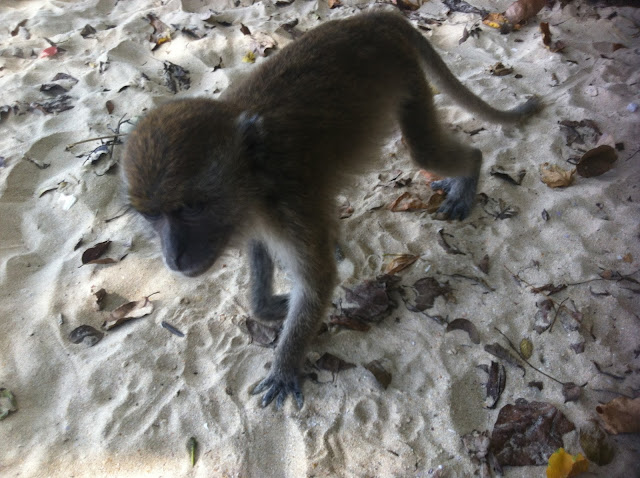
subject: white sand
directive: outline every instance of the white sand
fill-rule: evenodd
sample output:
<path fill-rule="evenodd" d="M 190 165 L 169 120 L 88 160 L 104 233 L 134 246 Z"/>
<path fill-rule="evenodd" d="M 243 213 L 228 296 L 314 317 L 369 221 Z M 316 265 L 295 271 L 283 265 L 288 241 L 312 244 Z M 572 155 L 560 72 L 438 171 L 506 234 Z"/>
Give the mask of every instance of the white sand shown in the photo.
<path fill-rule="evenodd" d="M 640 152 L 640 113 L 626 110 L 630 102 L 640 103 L 639 13 L 637 9 L 595 9 L 577 1 L 565 8 L 544 9 L 531 24 L 508 36 L 483 26 L 481 35 L 458 45 L 464 27 L 470 28 L 478 16 L 451 14 L 436 0 L 421 7 L 424 16 L 446 20 L 427 34 L 456 74 L 492 105 L 510 107 L 533 92 L 543 97 L 547 108 L 523 128 L 506 129 L 481 123 L 439 94 L 443 121 L 464 132 L 486 127 L 477 135 L 460 134 L 486 154 L 480 191 L 520 209 L 517 217 L 496 221 L 477 206 L 471 218 L 459 224 L 436 221 L 426 213 L 393 213 L 384 208 L 406 189 L 372 187 L 398 169 L 415 180 L 408 190 L 425 198 L 430 194 L 398 137 L 392 138 L 373 166 L 345 194 L 356 212 L 342 223 L 345 260 L 340 266 L 342 285 L 351 285 L 379 274 L 385 254 L 418 253 L 422 259 L 401 273 L 403 286 L 429 275 L 452 285 L 456 301 L 437 300 L 429 314 L 472 319 L 480 331 L 482 343 L 474 346 L 464 332 L 447 333 L 434 321 L 400 306 L 391 316 L 365 333 L 343 330 L 323 334 L 310 350 L 310 360 L 328 351 L 360 366 L 338 374 L 334 383 L 304 382 L 305 408 L 297 412 L 290 399 L 282 412 L 262 408 L 248 392 L 263 376 L 274 351 L 250 344 L 242 325 L 248 313 L 248 273 L 244 251 L 229 250 L 204 278 L 188 279 L 172 274 L 163 266 L 156 243 L 130 214 L 106 223 L 123 206 L 118 170 L 98 177 L 100 167 L 82 163 L 98 141 L 64 149 L 73 142 L 110 133 L 121 117 L 133 118 L 173 96 L 162 81 L 163 59 L 190 70 L 191 87 L 177 96 L 214 95 L 256 66 L 241 61 L 249 46 L 239 27 L 273 35 L 282 47 L 288 38 L 273 33 L 281 24 L 297 18 L 302 32 L 328 19 L 353 15 L 359 9 L 346 6 L 329 11 L 325 1 L 296 0 L 291 6 L 276 7 L 273 2 L 181 1 L 50 0 L 46 1 L 4 1 L 0 7 L 0 106 L 20 104 L 21 114 L 4 114 L 0 129 L 0 279 L 0 386 L 14 391 L 20 409 L 0 423 L 0 475 L 4 477 L 270 476 L 427 476 L 466 477 L 476 471 L 459 439 L 474 429 L 492 429 L 500 407 L 521 397 L 556 404 L 579 428 L 596 416 L 595 406 L 618 396 L 602 389 L 634 396 L 640 387 L 640 284 L 606 281 L 572 286 L 552 297 L 558 302 L 570 298 L 584 315 L 582 330 L 568 333 L 560 323 L 541 335 L 532 330 L 538 295 L 515 283 L 507 268 L 534 285 L 585 281 L 606 268 L 628 274 L 640 268 Z M 546 161 L 568 168 L 566 159 L 580 154 L 566 145 L 557 121 L 591 119 L 616 143 L 625 143 L 613 170 L 597 178 L 578 178 L 570 188 L 553 191 L 539 180 L 538 165 Z M 476 368 L 491 361 L 482 344 L 504 341 L 495 326 L 516 342 L 528 336 L 534 344 L 533 364 L 561 380 L 587 384 L 580 401 L 564 404 L 560 386 L 529 368 L 524 379 L 519 370 L 506 364 L 508 384 L 496 410 L 483 409 L 485 374 Z M 92 349 L 69 342 L 68 333 L 82 323 L 98 327 L 109 313 L 92 308 L 92 291 L 102 288 L 112 294 L 107 309 L 157 291 L 154 314 L 112 331 Z M 74 109 L 55 114 L 27 110 L 27 104 L 47 98 L 39 88 L 61 71 L 79 80 L 69 92 Z M 617 456 L 611 465 L 596 470 L 591 476 L 634 476 L 640 445 L 637 435 L 615 437 Z M 175 31 L 172 41 L 151 52 L 149 12 L 168 25 L 197 28 L 205 35 L 200 41 Z M 108 238 L 113 242 L 109 257 L 128 256 L 118 264 L 79 266 L 83 249 Z M 520 188 L 487 174 L 494 163 L 528 171 Z M 542 46 L 537 22 L 549 21 L 556 39 L 568 44 L 564 53 L 552 53 Z M 473 267 L 487 253 L 492 267 L 485 279 L 494 292 L 449 274 L 483 275 Z M 394 377 L 385 391 L 361 365 L 378 358 Z M 465 255 L 449 255 L 436 243 L 437 231 L 444 227 Z M 486 70 L 500 60 L 523 76 L 492 77 Z M 508 477 L 544 476 L 544 467 L 506 468 Z M 191 469 L 185 445 L 191 435 L 200 443 L 197 465 Z M 67 50 L 51 58 L 37 58 L 47 44 L 45 37 Z M 503 11 L 511 1 L 474 0 L 473 5 Z M 187 334 L 178 339 L 159 325 L 164 319 Z M 204 23 L 213 9 L 232 27 Z M 574 431 L 564 441 L 570 453 L 581 451 Z M 612 373 L 627 377 L 619 381 L 597 372 L 593 360 Z M 98 31 L 86 40 L 79 33 L 89 23 Z M 569 346 L 586 339 L 585 353 L 576 354 Z M 545 382 L 542 392 L 526 386 L 531 379 Z M 40 192 L 63 181 L 65 186 L 40 196 Z M 319 372 L 320 382 L 330 382 L 329 372 Z M 116 106 L 110 115 L 104 105 L 108 99 Z M 51 166 L 40 170 L 28 158 Z M 24 30 L 9 34 L 25 18 Z M 612 42 L 629 47 L 612 52 Z"/>

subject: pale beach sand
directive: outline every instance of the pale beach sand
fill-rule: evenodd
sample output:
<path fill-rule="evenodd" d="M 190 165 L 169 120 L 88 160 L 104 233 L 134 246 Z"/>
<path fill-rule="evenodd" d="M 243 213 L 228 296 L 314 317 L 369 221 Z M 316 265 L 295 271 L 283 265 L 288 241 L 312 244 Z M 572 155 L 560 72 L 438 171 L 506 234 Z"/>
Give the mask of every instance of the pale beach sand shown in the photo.
<path fill-rule="evenodd" d="M 410 15 L 464 83 L 494 106 L 507 108 L 535 93 L 544 99 L 545 109 L 523 126 L 507 128 L 481 122 L 443 95 L 436 95 L 442 121 L 485 154 L 479 191 L 519 211 L 514 217 L 495 219 L 479 204 L 464 222 L 439 221 L 427 212 L 391 212 L 387 207 L 406 190 L 426 200 L 431 192 L 397 133 L 343 195 L 355 211 L 342 222 L 340 285 L 351 287 L 379 275 L 390 254 L 420 255 L 414 265 L 398 273 L 403 287 L 429 276 L 451 286 L 449 301 L 439 296 L 428 315 L 471 320 L 479 331 L 481 342 L 475 345 L 463 331 L 445 332 L 445 327 L 423 314 L 409 311 L 397 295 L 398 308 L 366 333 L 332 327 L 318 337 L 307 358 L 313 363 L 327 351 L 358 366 L 336 374 L 315 370 L 319 381 L 304 381 L 305 407 L 299 412 L 289 398 L 283 410 L 263 409 L 249 391 L 265 374 L 274 350 L 251 343 L 244 324 L 248 315 L 248 268 L 244 249 L 229 249 L 207 275 L 192 280 L 172 273 L 164 266 L 156 240 L 130 212 L 118 218 L 124 204 L 118 164 L 123 145 L 93 165 L 86 157 L 102 142 L 70 143 L 111 134 L 121 118 L 135 120 L 172 97 L 215 96 L 257 65 L 241 61 L 251 46 L 239 27 L 272 36 L 280 48 L 293 39 L 279 27 L 297 18 L 301 33 L 327 20 L 350 16 L 368 8 L 368 2 L 347 2 L 331 10 L 325 1 L 234 1 L 53 0 L 45 1 L 3 1 L 0 7 L 0 108 L 0 158 L 0 385 L 14 393 L 19 409 L 0 422 L 0 477 L 414 477 L 468 477 L 477 472 L 460 439 L 473 430 L 492 430 L 500 408 L 519 399 L 552 403 L 580 429 L 597 417 L 595 407 L 622 394 L 633 397 L 640 393 L 640 241 L 640 11 L 635 8 L 597 8 L 580 1 L 545 9 L 519 31 L 506 35 L 481 24 L 481 34 L 457 44 L 464 31 L 480 24 L 479 15 L 456 13 L 434 0 Z M 534 346 L 530 363 L 562 382 L 586 384 L 578 401 L 564 403 L 561 385 L 527 367 L 526 374 L 505 362 L 506 387 L 495 410 L 484 408 L 486 373 L 477 367 L 498 360 L 484 350 L 484 344 L 507 344 L 496 327 L 516 344 L 528 337 Z M 551 189 L 540 180 L 539 165 L 548 162 L 570 170 L 568 161 L 599 143 L 618 145 L 618 158 L 612 170 L 592 179 L 578 176 L 568 188 Z M 98 328 L 116 306 L 153 294 L 154 313 L 109 331 L 94 347 L 69 342 L 68 334 L 83 323 Z M 574 284 L 550 296 L 556 303 L 573 304 L 583 317 L 579 330 L 569 330 L 559 321 L 541 335 L 534 330 L 536 303 L 545 297 L 531 288 L 547 284 Z M 637 434 L 612 437 L 617 456 L 608 466 L 591 465 L 589 476 L 639 477 L 640 440 Z M 174 95 L 164 82 L 164 60 L 189 70 L 190 86 Z M 558 121 L 593 120 L 602 134 L 585 127 L 584 144 L 570 144 Z M 82 251 L 107 239 L 113 241 L 106 254 L 118 263 L 81 265 Z M 171 41 L 152 49 L 149 13 L 171 28 Z M 549 22 L 554 38 L 567 46 L 560 54 L 543 46 L 538 22 Z M 494 165 L 526 173 L 520 187 L 488 174 Z M 378 359 L 393 378 L 384 390 L 364 365 Z M 506 477 L 545 476 L 545 467 L 505 467 Z M 36 106 L 60 97 L 67 94 L 70 110 L 48 113 Z M 511 1 L 473 0 L 473 6 L 503 12 Z M 565 435 L 565 448 L 573 454 L 581 452 L 577 431 Z M 103 288 L 109 293 L 105 309 L 97 312 L 93 292 Z M 507 76 L 493 76 L 487 70 L 499 61 L 515 70 Z M 186 445 L 192 435 L 198 442 L 197 463 L 191 467 Z M 464 254 L 449 254 L 437 239 L 442 228 L 448 241 Z M 616 271 L 635 280 L 597 280 L 603 271 Z M 71 76 L 54 82 L 67 90 L 41 91 L 59 72 Z M 41 57 L 49 39 L 60 48 L 55 56 Z M 413 182 L 400 189 L 388 181 L 400 174 Z M 164 320 L 186 334 L 182 339 L 160 326 Z M 488 275 L 476 267 L 486 254 L 489 258 Z M 334 302 L 344 299 L 344 288 L 336 287 Z M 287 289 L 286 275 L 278 274 L 278 287 Z M 531 381 L 543 381 L 543 390 L 526 385 Z M 83 38 L 85 24 L 96 30 Z M 584 353 L 570 347 L 582 341 Z"/>

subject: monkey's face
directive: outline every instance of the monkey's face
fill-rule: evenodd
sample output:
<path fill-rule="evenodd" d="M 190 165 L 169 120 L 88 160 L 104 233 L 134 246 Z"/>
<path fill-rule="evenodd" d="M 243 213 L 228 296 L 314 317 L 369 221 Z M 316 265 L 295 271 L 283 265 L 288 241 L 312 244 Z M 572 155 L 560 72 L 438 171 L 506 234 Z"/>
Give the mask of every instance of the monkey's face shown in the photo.
<path fill-rule="evenodd" d="M 204 273 L 211 267 L 228 244 L 242 215 L 242 174 L 237 155 L 234 137 L 234 118 L 221 112 L 212 113 L 213 106 L 210 101 L 189 100 L 170 103 L 155 110 L 140 122 L 129 138 L 123 158 L 124 177 L 131 206 L 143 215 L 160 237 L 165 264 L 171 269 L 191 277 Z"/>

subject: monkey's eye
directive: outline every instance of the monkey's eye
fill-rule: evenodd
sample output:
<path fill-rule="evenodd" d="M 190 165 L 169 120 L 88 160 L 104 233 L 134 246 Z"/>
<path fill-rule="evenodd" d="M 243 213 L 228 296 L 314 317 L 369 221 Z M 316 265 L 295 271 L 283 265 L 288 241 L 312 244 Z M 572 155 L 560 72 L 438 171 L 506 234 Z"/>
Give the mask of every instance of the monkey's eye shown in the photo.
<path fill-rule="evenodd" d="M 162 215 L 163 214 L 159 213 L 141 212 L 141 215 L 147 220 L 151 222 L 154 222 L 161 219 Z"/>
<path fill-rule="evenodd" d="M 182 207 L 179 212 L 182 217 L 189 218 L 196 217 L 200 215 L 204 212 L 205 208 L 205 204 L 202 202 L 198 202 L 196 203 L 188 204 Z"/>

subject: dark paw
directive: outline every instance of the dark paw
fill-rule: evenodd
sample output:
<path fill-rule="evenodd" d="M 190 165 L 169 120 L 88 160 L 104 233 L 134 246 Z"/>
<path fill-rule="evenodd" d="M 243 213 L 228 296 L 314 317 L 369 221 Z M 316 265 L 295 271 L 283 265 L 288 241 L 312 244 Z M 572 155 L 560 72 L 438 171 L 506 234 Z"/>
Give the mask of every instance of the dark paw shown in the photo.
<path fill-rule="evenodd" d="M 438 210 L 436 216 L 437 219 L 456 219 L 461 220 L 467 217 L 470 213 L 473 206 L 477 184 L 476 178 L 464 177 L 454 177 L 432 182 L 430 187 L 434 190 L 443 189 L 447 196 L 445 200 Z"/>
<path fill-rule="evenodd" d="M 298 377 L 294 375 L 288 378 L 283 378 L 276 376 L 269 375 L 252 390 L 253 395 L 259 394 L 266 391 L 261 402 L 262 407 L 267 407 L 275 398 L 275 404 L 276 410 L 280 410 L 288 395 L 291 394 L 295 400 L 298 409 L 302 409 L 304 402 L 303 395 L 300 389 Z"/>

